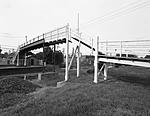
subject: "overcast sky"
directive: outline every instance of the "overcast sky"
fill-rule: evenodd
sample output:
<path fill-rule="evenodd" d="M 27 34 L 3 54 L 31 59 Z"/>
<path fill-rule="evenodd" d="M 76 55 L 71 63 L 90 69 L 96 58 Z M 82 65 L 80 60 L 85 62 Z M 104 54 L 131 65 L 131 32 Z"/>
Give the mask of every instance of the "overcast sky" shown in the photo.
<path fill-rule="evenodd" d="M 128 12 L 123 15 L 117 16 L 113 19 L 111 17 L 103 23 L 102 23 L 98 17 L 100 17 L 110 12 L 118 9 L 123 7 L 125 10 L 129 4 L 134 2 L 136 3 L 144 1 L 150 1 L 148 0 L 0 0 L 0 44 L 4 45 L 8 45 L 17 46 L 25 41 L 25 35 L 27 35 L 29 40 L 33 37 L 38 36 L 38 35 L 49 31 L 56 28 L 67 24 L 68 22 L 73 28 L 77 28 L 77 14 L 80 13 L 80 23 L 81 29 L 80 27 L 81 32 L 86 33 L 94 38 L 99 34 L 101 41 L 106 40 L 127 40 L 146 39 L 150 39 L 150 5 L 145 6 L 141 8 L 138 8 L 132 12 Z"/>

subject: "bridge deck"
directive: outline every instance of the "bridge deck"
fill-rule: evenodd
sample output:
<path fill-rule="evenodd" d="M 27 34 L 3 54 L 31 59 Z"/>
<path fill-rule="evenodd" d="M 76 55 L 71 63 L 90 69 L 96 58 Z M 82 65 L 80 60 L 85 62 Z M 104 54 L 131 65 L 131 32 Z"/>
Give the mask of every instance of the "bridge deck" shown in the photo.
<path fill-rule="evenodd" d="M 99 60 L 99 61 L 104 62 L 112 63 L 121 64 L 129 65 L 138 66 L 146 67 L 150 67 L 150 59 L 138 58 L 124 57 L 120 57 L 110 56 L 100 55 L 98 56 Z"/>

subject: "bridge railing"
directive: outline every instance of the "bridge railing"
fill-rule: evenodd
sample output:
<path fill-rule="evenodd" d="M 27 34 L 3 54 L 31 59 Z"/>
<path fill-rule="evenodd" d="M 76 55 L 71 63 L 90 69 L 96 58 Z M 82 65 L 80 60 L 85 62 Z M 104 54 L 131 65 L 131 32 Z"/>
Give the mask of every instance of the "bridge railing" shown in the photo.
<path fill-rule="evenodd" d="M 30 40 L 28 40 L 28 41 L 24 43 L 19 46 L 20 48 L 30 44 L 43 39 L 44 35 L 45 34 L 41 35 L 40 35 Z"/>
<path fill-rule="evenodd" d="M 93 39 L 93 38 L 88 35 L 84 33 L 79 33 L 75 30 L 72 30 L 71 28 L 71 36 L 76 38 L 86 44 L 92 48 L 94 48 L 93 42 L 94 44 Z M 93 54 L 93 49 L 91 49 L 91 54 Z"/>
<path fill-rule="evenodd" d="M 150 53 L 150 40 L 136 40 L 132 41 L 111 41 L 99 42 L 99 50 L 103 52 L 105 55 L 112 56 L 128 57 L 144 57 L 148 54 Z"/>
<path fill-rule="evenodd" d="M 44 37 L 45 41 L 56 40 L 57 40 L 64 37 L 65 39 L 66 35 L 66 34 L 68 30 L 66 29 L 68 29 L 68 25 L 66 26 L 64 26 L 53 30 L 49 32 L 44 34 Z"/>
<path fill-rule="evenodd" d="M 20 48 L 30 44 L 36 42 L 40 40 L 44 40 L 43 39 L 47 42 L 53 40 L 57 40 L 63 37 L 66 37 L 67 29 L 68 29 L 68 25 L 58 28 L 46 33 L 44 33 L 28 41 L 24 43 L 19 46 Z"/>

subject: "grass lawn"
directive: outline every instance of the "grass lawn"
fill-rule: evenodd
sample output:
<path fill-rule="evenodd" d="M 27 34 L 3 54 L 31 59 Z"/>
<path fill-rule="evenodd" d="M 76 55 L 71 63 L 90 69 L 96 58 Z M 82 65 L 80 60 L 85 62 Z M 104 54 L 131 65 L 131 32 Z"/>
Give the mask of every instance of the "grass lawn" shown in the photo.
<path fill-rule="evenodd" d="M 150 74 L 149 69 L 143 69 L 136 67 L 125 67 L 124 66 L 117 68 L 109 69 L 109 76 L 110 80 L 96 84 L 93 83 L 93 74 L 86 73 L 87 69 L 81 70 L 81 76 L 78 78 L 76 78 L 76 71 L 71 71 L 69 75 L 70 77 L 69 81 L 63 87 L 59 88 L 53 88 L 49 86 L 44 87 L 38 91 L 28 95 L 28 100 L 13 106 L 0 110 L 0 115 L 3 116 L 150 116 L 150 84 L 147 82 L 150 78 Z M 65 77 L 63 72 L 59 74 L 61 79 Z M 142 81 L 142 83 L 138 82 Z"/>

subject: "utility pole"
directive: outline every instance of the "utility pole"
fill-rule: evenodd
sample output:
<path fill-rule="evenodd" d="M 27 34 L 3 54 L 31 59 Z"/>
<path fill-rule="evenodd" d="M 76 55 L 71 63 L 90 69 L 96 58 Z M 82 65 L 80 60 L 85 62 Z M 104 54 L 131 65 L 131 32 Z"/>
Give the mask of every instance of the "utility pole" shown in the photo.
<path fill-rule="evenodd" d="M 27 58 L 26 54 L 27 56 L 26 50 L 24 55 L 25 57 L 24 62 L 24 66 L 28 65 L 27 64 Z M 27 36 L 25 36 L 26 40 L 26 44 L 27 42 Z"/>
<path fill-rule="evenodd" d="M 81 44 L 79 40 L 78 46 L 78 50 L 77 61 L 77 77 L 79 77 L 80 73 L 80 48 Z M 79 12 L 78 15 L 78 20 L 77 31 L 79 36 L 80 36 L 79 29 Z M 80 38 L 79 39 L 80 41 Z"/>

